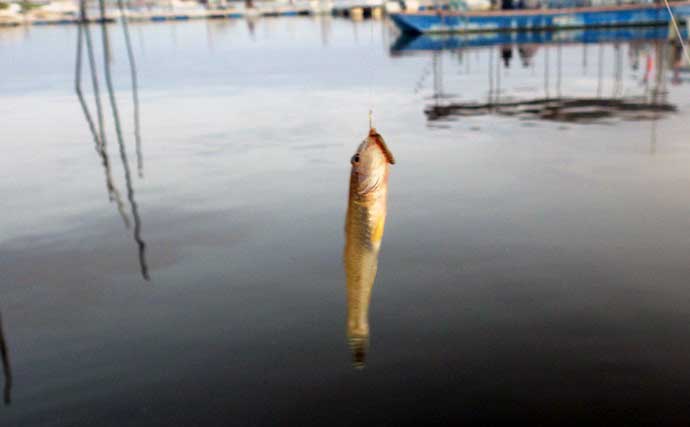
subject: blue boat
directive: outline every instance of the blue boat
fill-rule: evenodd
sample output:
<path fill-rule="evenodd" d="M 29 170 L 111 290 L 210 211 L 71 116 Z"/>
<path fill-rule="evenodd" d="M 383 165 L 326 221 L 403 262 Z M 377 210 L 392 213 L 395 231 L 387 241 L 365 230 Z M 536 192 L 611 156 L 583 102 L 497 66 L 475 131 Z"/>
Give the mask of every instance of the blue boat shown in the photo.
<path fill-rule="evenodd" d="M 593 44 L 611 42 L 664 40 L 669 38 L 669 28 L 658 26 L 586 29 L 557 31 L 519 32 L 503 32 L 458 34 L 400 34 L 390 48 L 392 55 L 401 55 L 423 51 L 431 51 L 452 50 L 502 45 L 539 44 Z M 688 32 L 682 29 L 681 34 L 684 38 L 688 36 Z"/>
<path fill-rule="evenodd" d="M 447 11 L 439 10 L 435 11 L 409 12 L 391 14 L 392 21 L 405 33 L 450 33 L 512 31 L 532 31 L 589 28 L 669 25 L 670 16 L 664 4 L 636 4 L 605 7 L 587 7 L 551 9 L 506 10 L 481 12 Z M 675 16 L 679 18 L 690 16 L 690 1 L 671 2 L 671 7 Z"/>

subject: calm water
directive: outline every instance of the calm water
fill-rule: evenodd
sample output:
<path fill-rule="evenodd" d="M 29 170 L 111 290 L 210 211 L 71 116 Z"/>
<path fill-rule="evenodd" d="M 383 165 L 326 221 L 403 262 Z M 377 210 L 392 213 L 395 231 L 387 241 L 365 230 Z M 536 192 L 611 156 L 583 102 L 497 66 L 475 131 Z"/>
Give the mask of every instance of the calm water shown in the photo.
<path fill-rule="evenodd" d="M 0 425 L 386 425 L 529 420 L 563 424 L 593 421 L 688 425 L 690 378 L 690 78 L 672 69 L 673 48 L 659 41 L 512 47 L 508 68 L 503 65 L 509 45 L 440 52 L 412 51 L 390 53 L 397 36 L 388 24 L 295 18 L 258 21 L 252 29 L 242 20 L 130 26 L 137 68 L 143 177 L 138 176 L 130 73 L 121 28 L 110 26 L 112 70 L 130 177 L 128 188 L 105 85 L 100 31 L 93 29 L 112 180 L 120 194 L 129 229 L 108 194 L 103 165 L 74 89 L 77 30 L 74 26 L 0 30 L 0 122 L 3 152 L 0 158 L 0 307 L 13 377 L 10 406 L 0 407 Z M 353 370 L 345 336 L 345 281 L 341 257 L 350 157 L 367 131 L 367 110 L 374 108 L 376 125 L 398 161 L 391 169 L 387 225 L 370 310 L 371 341 L 365 370 Z M 583 104 L 541 103 L 535 108 L 499 104 L 547 98 L 590 101 Z M 97 119 L 87 67 L 82 82 L 92 118 Z M 143 279 L 140 260 L 145 261 L 151 281 Z M 493 104 L 468 112 L 463 105 Z M 650 100 L 667 110 L 648 108 Z"/>

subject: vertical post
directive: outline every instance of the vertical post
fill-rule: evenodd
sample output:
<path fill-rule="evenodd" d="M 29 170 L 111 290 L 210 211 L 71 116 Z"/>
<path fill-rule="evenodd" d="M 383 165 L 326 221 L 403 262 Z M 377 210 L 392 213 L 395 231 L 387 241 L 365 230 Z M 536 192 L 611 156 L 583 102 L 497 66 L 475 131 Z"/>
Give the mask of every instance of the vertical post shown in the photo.
<path fill-rule="evenodd" d="M 603 51 L 603 45 L 599 43 L 598 50 L 599 48 L 598 68 L 598 72 L 597 93 L 597 97 L 600 98 L 601 97 L 602 89 L 603 67 L 604 58 Z"/>
<path fill-rule="evenodd" d="M 544 53 L 545 57 L 544 62 L 544 84 L 545 98 L 548 99 L 550 98 L 549 87 L 550 86 L 549 81 L 549 74 L 550 70 L 549 63 L 549 47 L 547 44 L 544 48 Z"/>
<path fill-rule="evenodd" d="M 492 47 L 489 51 L 489 84 L 488 103 L 490 107 L 493 102 L 494 90 L 494 70 L 493 72 L 494 64 L 494 53 Z"/>
<path fill-rule="evenodd" d="M 557 47 L 557 89 L 556 87 L 557 93 L 557 98 L 561 99 L 561 92 L 562 70 L 562 45 L 559 43 Z"/>

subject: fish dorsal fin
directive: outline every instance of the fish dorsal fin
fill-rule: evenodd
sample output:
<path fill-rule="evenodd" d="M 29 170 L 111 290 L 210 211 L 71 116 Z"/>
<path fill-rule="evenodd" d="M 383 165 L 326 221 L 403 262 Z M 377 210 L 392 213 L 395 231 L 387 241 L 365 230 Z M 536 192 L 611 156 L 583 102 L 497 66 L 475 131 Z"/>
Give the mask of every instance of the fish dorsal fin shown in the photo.
<path fill-rule="evenodd" d="M 393 155 L 388 148 L 382 136 L 377 132 L 375 128 L 371 127 L 369 133 L 369 137 L 374 138 L 383 151 L 388 163 L 395 164 L 395 159 Z"/>

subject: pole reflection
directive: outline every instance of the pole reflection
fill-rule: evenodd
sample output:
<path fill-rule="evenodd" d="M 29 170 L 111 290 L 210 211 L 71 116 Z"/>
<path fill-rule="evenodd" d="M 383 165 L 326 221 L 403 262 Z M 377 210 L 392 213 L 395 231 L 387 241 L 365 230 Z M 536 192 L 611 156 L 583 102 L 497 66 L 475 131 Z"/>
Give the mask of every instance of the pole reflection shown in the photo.
<path fill-rule="evenodd" d="M 94 139 L 95 149 L 101 159 L 106 181 L 106 187 L 110 200 L 115 202 L 119 213 L 127 229 L 130 225 L 129 219 L 124 207 L 120 193 L 113 181 L 109 157 L 107 151 L 107 145 L 105 136 L 104 123 L 98 78 L 96 71 L 95 59 L 89 26 L 80 24 L 78 28 L 77 55 L 76 59 L 75 80 L 75 90 L 77 95 L 90 131 Z M 88 107 L 81 88 L 83 45 L 85 39 L 89 65 L 98 121 L 98 132 L 96 129 L 95 124 Z M 80 9 L 80 17 L 82 22 L 86 22 L 87 18 L 85 5 L 85 1 L 82 1 Z"/>
<path fill-rule="evenodd" d="M 8 348 L 6 342 L 1 313 L 0 316 L 0 355 L 2 359 L 2 363 L 4 376 L 4 387 L 3 398 L 5 405 L 9 405 L 11 402 L 12 378 L 11 368 Z"/>
<path fill-rule="evenodd" d="M 491 114 L 552 121 L 589 123 L 597 120 L 614 118 L 626 120 L 657 120 L 661 115 L 676 112 L 678 107 L 668 101 L 667 79 L 664 70 L 670 51 L 668 43 L 656 40 L 649 46 L 656 49 L 656 78 L 650 78 L 647 70 L 644 80 L 646 85 L 652 80 L 653 88 L 645 88 L 644 94 L 636 95 L 625 89 L 624 80 L 623 49 L 620 43 L 599 44 L 598 73 L 593 94 L 585 97 L 578 90 L 572 96 L 566 93 L 568 88 L 562 88 L 568 82 L 564 77 L 562 43 L 556 43 L 555 80 L 551 75 L 552 70 L 549 45 L 545 45 L 542 50 L 544 66 L 543 77 L 543 96 L 517 95 L 502 78 L 501 63 L 495 57 L 505 60 L 512 57 L 512 48 L 505 45 L 494 45 L 486 48 L 488 84 L 488 97 L 479 94 L 476 100 L 455 100 L 445 95 L 445 87 L 435 83 L 443 81 L 443 69 L 437 66 L 432 69 L 434 73 L 433 102 L 428 103 L 424 111 L 430 123 L 453 118 Z M 609 80 L 611 84 L 610 95 L 606 95 L 604 89 L 604 76 L 605 52 L 612 48 L 612 74 Z M 442 53 L 435 48 L 428 53 L 436 62 Z"/>
<path fill-rule="evenodd" d="M 131 41 L 127 19 L 123 0 L 118 0 L 117 2 L 120 12 L 126 48 L 130 69 L 130 76 L 132 84 L 132 92 L 134 112 L 134 131 L 136 146 L 137 168 L 139 177 L 143 177 L 143 158 L 141 146 L 139 111 L 138 86 L 136 64 L 131 44 Z"/>
<path fill-rule="evenodd" d="M 101 102 L 98 75 L 89 24 L 90 20 L 87 14 L 86 0 L 80 0 L 80 19 L 78 31 L 77 52 L 75 75 L 75 90 L 90 131 L 94 139 L 95 145 L 103 166 L 106 179 L 106 186 L 110 199 L 115 201 L 126 228 L 130 228 L 130 222 L 120 195 L 112 177 L 110 160 L 107 151 L 103 109 Z M 133 237 L 138 249 L 138 258 L 142 277 L 146 280 L 150 279 L 146 257 L 146 244 L 142 237 L 142 224 L 133 186 L 117 103 L 115 96 L 111 68 L 112 53 L 109 44 L 109 36 L 106 21 L 104 0 L 99 0 L 103 58 L 104 75 L 116 133 L 120 157 L 124 172 L 128 200 L 134 223 Z M 140 176 L 143 176 L 143 159 L 140 133 L 139 106 L 137 74 L 127 23 L 123 15 L 123 28 L 129 63 L 134 106 L 134 129 L 137 157 L 137 165 Z M 83 49 L 85 41 L 95 102 L 98 125 L 97 129 L 81 88 Z M 124 7 L 120 0 L 118 4 L 122 11 Z"/>
<path fill-rule="evenodd" d="M 103 62 L 105 79 L 109 97 L 117 138 L 118 145 L 126 182 L 127 195 L 134 220 L 134 239 L 138 247 L 139 261 L 142 275 L 145 280 L 150 280 L 146 258 L 146 245 L 144 241 L 141 237 L 141 222 L 138 210 L 138 206 L 135 200 L 134 193 L 126 148 L 124 143 L 122 130 L 117 103 L 114 91 L 114 87 L 112 79 L 110 59 L 108 54 L 109 50 L 104 48 L 104 55 Z M 99 0 L 101 33 L 104 47 L 108 44 L 108 28 L 106 23 L 105 0 Z M 134 75 L 133 62 L 129 63 Z M 129 44 L 128 36 L 125 43 Z M 138 108 L 134 109 L 138 114 Z"/>

